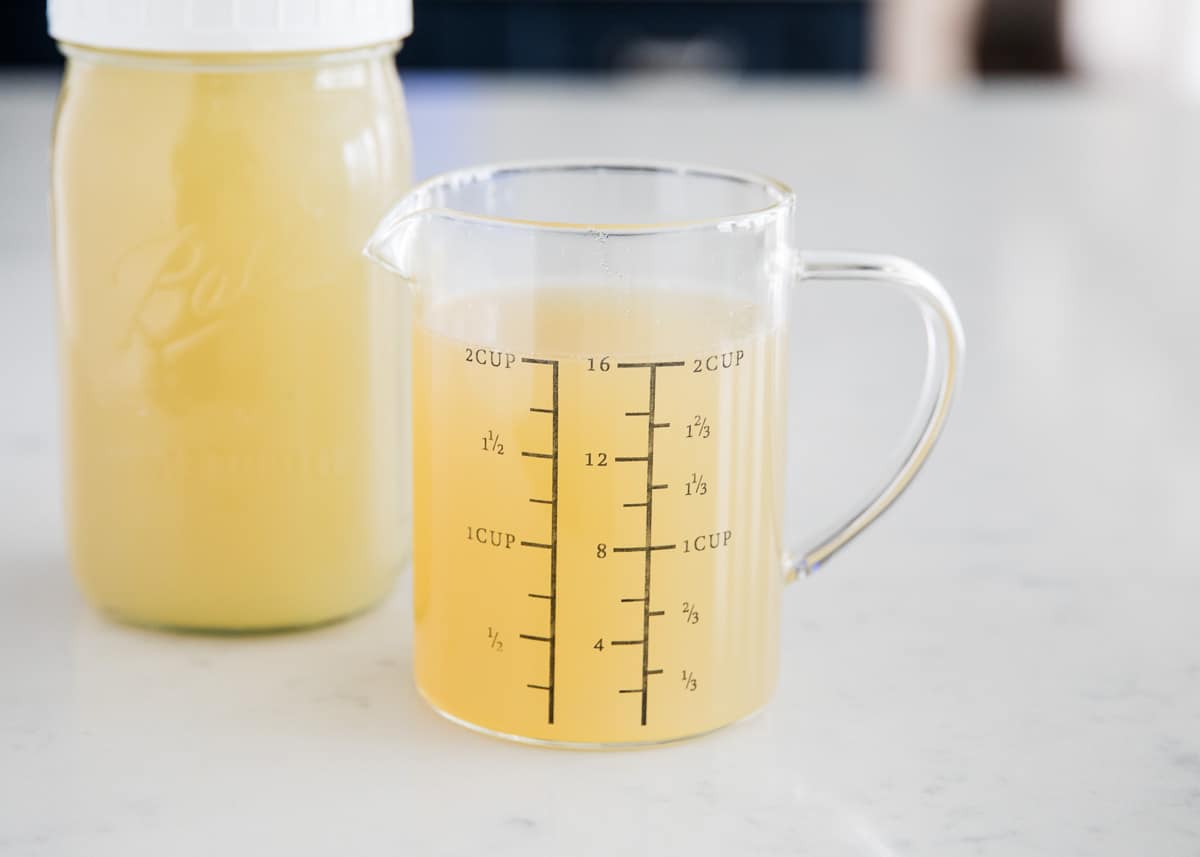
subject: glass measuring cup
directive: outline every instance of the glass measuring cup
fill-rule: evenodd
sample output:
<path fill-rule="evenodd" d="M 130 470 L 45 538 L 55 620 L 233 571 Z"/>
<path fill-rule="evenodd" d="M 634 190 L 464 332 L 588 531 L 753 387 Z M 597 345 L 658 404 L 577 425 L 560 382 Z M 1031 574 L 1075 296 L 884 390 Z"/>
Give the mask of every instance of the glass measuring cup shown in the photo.
<path fill-rule="evenodd" d="M 366 253 L 414 285 L 413 408 L 414 514 L 414 667 L 419 690 L 440 714 L 486 733 L 539 743 L 600 747 L 665 742 L 708 732 L 754 712 L 769 700 L 777 675 L 780 593 L 785 582 L 817 568 L 879 516 L 909 484 L 935 443 L 949 408 L 964 344 L 957 312 L 936 279 L 905 259 L 854 253 L 800 253 L 793 243 L 794 194 L 783 184 L 753 175 L 668 164 L 533 163 L 464 170 L 436 178 L 415 189 L 379 226 Z M 782 532 L 787 309 L 792 286 L 818 280 L 868 281 L 892 285 L 920 306 L 928 337 L 928 374 L 906 460 L 864 507 L 813 545 L 788 546 Z"/>

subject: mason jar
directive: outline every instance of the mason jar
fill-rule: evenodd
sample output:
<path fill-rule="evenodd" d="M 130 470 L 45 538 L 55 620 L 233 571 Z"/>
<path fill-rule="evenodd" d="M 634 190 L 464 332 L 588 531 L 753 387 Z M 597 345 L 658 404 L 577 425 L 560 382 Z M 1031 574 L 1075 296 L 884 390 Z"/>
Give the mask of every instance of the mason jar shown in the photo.
<path fill-rule="evenodd" d="M 67 517 L 73 570 L 89 601 L 119 619 L 142 625 L 213 631 L 256 631 L 311 626 L 360 612 L 386 594 L 409 549 L 405 297 L 360 255 L 365 237 L 410 182 L 410 141 L 404 100 L 393 57 L 411 28 L 410 3 L 282 0 L 142 0 L 132 3 L 55 0 L 50 5 L 51 32 L 68 58 L 53 145 L 53 206 L 64 412 Z"/>

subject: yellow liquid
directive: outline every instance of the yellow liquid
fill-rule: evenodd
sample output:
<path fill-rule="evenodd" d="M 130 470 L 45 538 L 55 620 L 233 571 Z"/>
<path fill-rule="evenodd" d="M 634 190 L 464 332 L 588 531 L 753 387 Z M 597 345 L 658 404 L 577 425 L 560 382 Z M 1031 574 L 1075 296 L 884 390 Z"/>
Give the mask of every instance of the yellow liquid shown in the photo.
<path fill-rule="evenodd" d="M 436 708 L 458 720 L 498 733 L 547 741 L 614 744 L 663 741 L 703 733 L 754 712 L 769 698 L 776 676 L 780 565 L 782 330 L 768 327 L 764 311 L 733 298 L 655 288 L 609 297 L 602 289 L 565 289 L 480 293 L 429 308 L 415 326 L 413 359 L 415 668 L 418 686 Z M 628 366 L 651 361 L 683 365 Z"/>
<path fill-rule="evenodd" d="M 400 459 L 407 428 L 402 380 L 407 328 L 400 290 L 359 256 L 363 237 L 408 184 L 408 142 L 402 100 L 388 49 L 345 59 L 294 58 L 252 67 L 183 58 L 144 65 L 136 58 L 75 55 L 66 80 L 56 137 L 54 191 L 68 463 L 67 500 L 74 570 L 91 601 L 122 618 L 143 624 L 214 630 L 259 630 L 321 623 L 360 610 L 385 594 L 406 553 L 408 506 Z"/>

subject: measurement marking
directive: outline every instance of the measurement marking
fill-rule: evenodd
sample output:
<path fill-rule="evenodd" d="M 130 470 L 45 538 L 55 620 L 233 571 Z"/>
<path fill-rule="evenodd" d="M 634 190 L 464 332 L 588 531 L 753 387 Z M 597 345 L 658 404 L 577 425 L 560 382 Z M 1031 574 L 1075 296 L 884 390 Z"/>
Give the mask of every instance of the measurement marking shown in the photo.
<path fill-rule="evenodd" d="M 647 502 L 636 502 L 632 503 L 623 503 L 624 507 L 629 508 L 639 507 L 643 507 L 647 506 Z"/>
<path fill-rule="evenodd" d="M 641 603 L 645 601 L 645 599 L 641 597 L 633 597 L 629 598 L 622 598 L 621 601 L 623 603 Z"/>
<path fill-rule="evenodd" d="M 658 611 L 651 611 L 649 615 L 653 617 L 665 615 L 665 611 L 660 610 Z"/>
<path fill-rule="evenodd" d="M 629 416 L 648 416 L 646 454 L 644 458 L 626 458 L 617 460 L 635 461 L 644 460 L 646 464 L 645 503 L 640 504 L 625 504 L 625 506 L 645 506 L 645 545 L 640 547 L 613 547 L 614 552 L 645 552 L 643 595 L 640 600 L 643 606 L 642 665 L 642 681 L 640 690 L 620 690 L 621 693 L 636 692 L 641 694 L 640 722 L 644 727 L 647 723 L 648 699 L 648 687 L 647 676 L 662 672 L 649 670 L 649 660 L 650 620 L 652 616 L 663 615 L 662 611 L 650 611 L 652 564 L 653 551 L 675 549 L 675 545 L 654 545 L 652 538 L 653 512 L 653 491 L 668 488 L 667 484 L 655 484 L 654 479 L 654 446 L 656 429 L 669 427 L 670 423 L 655 423 L 655 414 L 657 383 L 657 370 L 661 368 L 686 366 L 685 361 L 652 361 L 644 362 L 617 363 L 618 368 L 649 368 L 647 411 L 625 412 Z"/>
<path fill-rule="evenodd" d="M 644 645 L 646 640 L 622 640 L 620 641 L 611 641 L 610 645 L 618 645 L 622 646 L 629 645 Z"/>
<path fill-rule="evenodd" d="M 653 369 L 671 367 L 681 367 L 687 364 L 683 361 L 663 361 L 659 362 L 622 363 L 617 364 L 618 368 L 648 368 Z"/>
<path fill-rule="evenodd" d="M 659 675 L 663 673 L 663 669 L 656 669 L 652 670 L 649 670 L 645 673 L 647 676 L 652 675 Z"/>
<path fill-rule="evenodd" d="M 623 689 L 619 690 L 619 693 L 638 693 L 643 694 L 643 699 L 646 692 L 646 688 L 636 688 L 634 689 Z"/>
<path fill-rule="evenodd" d="M 549 414 L 551 418 L 551 452 L 522 451 L 522 456 L 551 461 L 551 485 L 550 498 L 529 498 L 530 502 L 551 506 L 549 543 L 529 541 L 521 541 L 522 546 L 549 550 L 549 594 L 528 593 L 529 597 L 549 601 L 548 635 L 520 634 L 521 638 L 547 643 L 548 653 L 548 678 L 546 684 L 527 684 L 528 688 L 547 691 L 547 722 L 553 726 L 555 720 L 557 631 L 557 538 L 559 483 L 559 360 L 524 357 L 521 362 L 551 367 L 552 398 L 550 408 L 531 407 L 530 412 Z"/>
<path fill-rule="evenodd" d="M 630 462 L 648 462 L 648 456 L 642 456 L 638 457 L 634 456 L 628 457 L 617 457 L 613 460 L 619 463 Z"/>
<path fill-rule="evenodd" d="M 550 686 L 548 690 L 548 723 L 554 724 L 554 684 L 556 680 L 556 642 L 557 586 L 557 547 L 559 443 L 559 365 L 557 361 L 552 362 L 552 450 L 553 454 L 552 467 L 552 487 L 551 536 L 553 546 L 551 550 L 550 591 L 552 596 L 549 607 L 549 622 L 552 641 L 549 647 L 549 666 Z"/>
<path fill-rule="evenodd" d="M 660 484 L 654 484 L 650 486 L 651 490 L 663 490 L 668 488 L 670 484 L 664 483 Z"/>

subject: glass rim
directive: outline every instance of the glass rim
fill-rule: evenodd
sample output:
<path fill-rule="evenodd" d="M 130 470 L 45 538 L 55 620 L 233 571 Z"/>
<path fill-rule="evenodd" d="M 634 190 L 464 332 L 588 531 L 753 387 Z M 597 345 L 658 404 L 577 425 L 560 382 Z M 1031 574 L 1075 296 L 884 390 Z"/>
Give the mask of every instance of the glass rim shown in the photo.
<path fill-rule="evenodd" d="M 419 201 L 422 196 L 440 187 L 453 189 L 515 175 L 545 173 L 615 172 L 672 175 L 704 180 L 721 180 L 759 189 L 770 202 L 758 208 L 691 219 L 636 222 L 565 222 L 515 218 L 469 211 L 448 206 L 434 206 L 420 209 L 426 214 L 469 223 L 561 233 L 594 234 L 600 232 L 610 236 L 660 234 L 705 229 L 725 230 L 766 222 L 790 208 L 796 199 L 794 191 L 781 181 L 759 173 L 690 163 L 658 160 L 605 158 L 601 159 L 544 159 L 505 161 L 455 169 L 432 176 L 413 187 L 407 198 Z"/>

